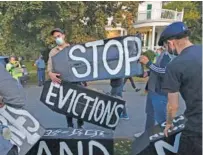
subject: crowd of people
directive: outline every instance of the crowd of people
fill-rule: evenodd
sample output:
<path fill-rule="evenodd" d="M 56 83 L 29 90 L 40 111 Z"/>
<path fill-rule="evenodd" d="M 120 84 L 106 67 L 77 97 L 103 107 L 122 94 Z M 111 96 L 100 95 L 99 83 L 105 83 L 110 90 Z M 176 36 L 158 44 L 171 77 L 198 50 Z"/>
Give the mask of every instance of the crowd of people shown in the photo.
<path fill-rule="evenodd" d="M 190 31 L 184 23 L 180 22 L 175 22 L 166 27 L 162 33 L 159 40 L 159 44 L 163 48 L 158 49 L 156 58 L 154 62 L 150 61 L 147 57 L 142 55 L 138 61 L 149 68 L 149 71 L 143 73 L 143 77 L 149 77 L 147 85 L 146 113 L 147 117 L 145 125 L 145 130 L 149 130 L 157 123 L 162 123 L 166 121 L 166 126 L 164 132 L 167 137 L 168 135 L 168 130 L 173 128 L 173 120 L 176 115 L 179 108 L 179 92 L 184 99 L 186 106 L 186 110 L 184 114 L 187 120 L 185 128 L 182 132 L 178 154 L 181 155 L 193 155 L 191 154 L 200 155 L 202 152 L 202 73 L 202 46 L 193 45 L 189 39 Z M 19 90 L 20 88 L 16 86 L 14 79 L 9 76 L 8 72 L 19 82 L 20 77 L 22 76 L 21 65 L 12 56 L 9 62 L 6 66 L 7 73 L 0 64 L 0 94 L 3 98 L 3 100 L 0 104 L 0 108 L 7 104 L 14 107 L 19 108 L 23 106 L 24 102 Z M 57 46 L 50 51 L 47 68 L 49 78 L 55 83 L 61 83 L 60 74 L 54 72 L 51 58 L 65 48 L 71 45 L 65 41 L 65 32 L 59 28 L 51 30 L 51 36 L 55 39 Z M 128 77 L 125 79 L 111 79 L 110 83 L 111 89 L 111 95 L 122 97 L 123 88 L 128 78 L 131 82 L 132 86 L 137 93 L 141 88 L 137 88 L 134 83 L 132 77 Z M 38 73 L 38 82 L 39 86 L 43 85 L 45 78 L 45 63 L 41 55 L 35 63 Z M 17 155 L 16 151 L 16 147 L 6 144 L 7 140 L 3 139 L 0 134 L 0 144 L 5 144 L 0 146 L 0 152 L 4 153 L 1 155 Z M 68 128 L 74 128 L 73 118 L 67 114 L 66 119 Z M 82 129 L 84 128 L 84 124 L 83 120 L 79 119 L 77 121 L 77 128 Z M 124 119 L 129 119 L 126 107 L 120 117 Z M 74 84 L 87 86 L 85 85 L 87 84 L 78 82 Z M 12 90 L 4 88 L 9 86 L 8 85 L 13 87 Z M 11 82 L 8 84 L 5 82 Z"/>

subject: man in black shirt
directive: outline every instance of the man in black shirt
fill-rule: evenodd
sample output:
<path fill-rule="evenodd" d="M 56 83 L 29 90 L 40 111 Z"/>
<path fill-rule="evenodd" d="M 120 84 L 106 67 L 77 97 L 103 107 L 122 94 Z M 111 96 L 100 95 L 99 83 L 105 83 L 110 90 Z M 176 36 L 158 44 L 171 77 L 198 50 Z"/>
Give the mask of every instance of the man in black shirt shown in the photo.
<path fill-rule="evenodd" d="M 159 41 L 159 45 L 162 46 L 164 45 L 171 53 L 179 55 L 171 62 L 167 65 L 165 78 L 164 79 L 163 90 L 168 93 L 167 117 L 166 126 L 164 132 L 167 137 L 168 135 L 168 130 L 173 127 L 173 119 L 176 115 L 179 105 L 179 91 L 185 102 L 186 106 L 186 110 L 184 114 L 186 116 L 187 120 L 186 124 L 181 136 L 179 149 L 178 153 L 181 155 L 202 155 L 202 46 L 198 46 L 194 45 L 190 42 L 188 38 L 189 34 L 189 30 L 185 24 L 181 22 L 175 22 L 165 28 L 165 29 L 162 33 Z"/>

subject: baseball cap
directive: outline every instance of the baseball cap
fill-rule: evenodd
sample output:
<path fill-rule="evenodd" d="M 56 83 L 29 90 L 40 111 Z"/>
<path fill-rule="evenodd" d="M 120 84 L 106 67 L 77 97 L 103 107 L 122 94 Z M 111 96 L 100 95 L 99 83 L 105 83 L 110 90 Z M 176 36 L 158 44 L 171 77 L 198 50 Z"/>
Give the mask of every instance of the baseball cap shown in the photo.
<path fill-rule="evenodd" d="M 159 46 L 163 46 L 164 41 L 174 38 L 178 39 L 178 38 L 180 39 L 182 37 L 189 36 L 189 30 L 187 26 L 182 22 L 175 22 L 167 26 L 161 34 L 158 44 Z"/>
<path fill-rule="evenodd" d="M 65 34 L 64 30 L 63 30 L 59 28 L 54 28 L 51 32 L 50 34 L 53 35 L 54 32 L 59 32 L 63 34 Z"/>

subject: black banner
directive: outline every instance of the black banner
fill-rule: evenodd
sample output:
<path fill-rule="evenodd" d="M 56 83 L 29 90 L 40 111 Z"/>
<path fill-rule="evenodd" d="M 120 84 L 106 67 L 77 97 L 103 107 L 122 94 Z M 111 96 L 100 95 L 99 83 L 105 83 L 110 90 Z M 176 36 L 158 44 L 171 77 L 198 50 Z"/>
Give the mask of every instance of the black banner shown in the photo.
<path fill-rule="evenodd" d="M 65 129 L 47 129 L 45 134 L 41 139 L 27 154 L 28 155 L 113 155 L 113 136 L 112 131 L 108 133 L 100 130 L 83 130 L 75 129 L 71 130 Z"/>
<path fill-rule="evenodd" d="M 24 155 L 31 149 L 34 144 L 38 142 L 38 141 L 45 132 L 44 128 L 43 128 L 37 120 L 27 111 L 23 109 L 17 109 L 7 106 L 3 106 L 5 107 L 0 108 L 0 125 L 5 125 L 3 126 L 8 127 L 5 140 L 6 139 L 9 140 L 11 144 L 15 145 L 18 147 L 19 155 Z M 9 132 L 10 129 L 10 134 Z"/>
<path fill-rule="evenodd" d="M 117 98 L 100 93 L 68 82 L 62 82 L 61 86 L 60 84 L 55 84 L 49 81 L 47 81 L 44 85 L 43 91 L 41 95 L 41 99 L 40 100 L 47 106 L 54 111 L 65 115 L 69 115 L 75 118 L 79 118 L 84 120 L 85 121 L 107 128 L 114 130 L 115 130 L 116 127 L 119 121 L 119 117 L 123 110 L 125 103 L 125 101 Z"/>
<path fill-rule="evenodd" d="M 166 124 L 165 122 L 160 125 L 155 126 L 153 129 L 146 131 L 140 136 L 137 138 L 135 140 L 132 145 L 133 153 L 133 155 L 172 155 L 177 154 L 179 146 L 180 137 L 181 135 L 181 131 L 184 129 L 186 120 L 184 116 L 182 115 L 177 117 L 173 120 L 173 123 L 174 127 L 167 133 L 169 133 L 169 137 L 165 137 L 164 133 L 163 132 Z"/>
<path fill-rule="evenodd" d="M 82 44 L 73 45 L 64 49 L 64 50 L 60 52 L 52 58 L 54 72 L 60 73 L 62 79 L 66 81 L 75 82 L 100 80 L 107 79 L 122 78 L 137 75 L 135 76 L 140 76 L 143 74 L 143 70 L 142 66 L 138 61 L 141 54 L 141 41 L 139 37 L 133 36 L 123 36 L 125 37 L 120 37 L 103 40 L 99 40 Z"/>

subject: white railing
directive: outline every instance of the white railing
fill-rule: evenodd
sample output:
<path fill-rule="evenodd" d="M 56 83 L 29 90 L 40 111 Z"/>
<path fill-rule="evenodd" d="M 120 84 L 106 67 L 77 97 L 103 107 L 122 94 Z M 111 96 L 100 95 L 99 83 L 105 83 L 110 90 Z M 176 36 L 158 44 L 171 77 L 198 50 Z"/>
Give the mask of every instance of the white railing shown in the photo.
<path fill-rule="evenodd" d="M 142 21 L 155 20 L 167 20 L 182 21 L 183 19 L 183 10 L 182 12 L 178 12 L 173 10 L 161 9 L 152 9 L 154 10 L 141 11 L 137 13 L 137 17 L 136 21 L 138 22 Z"/>

